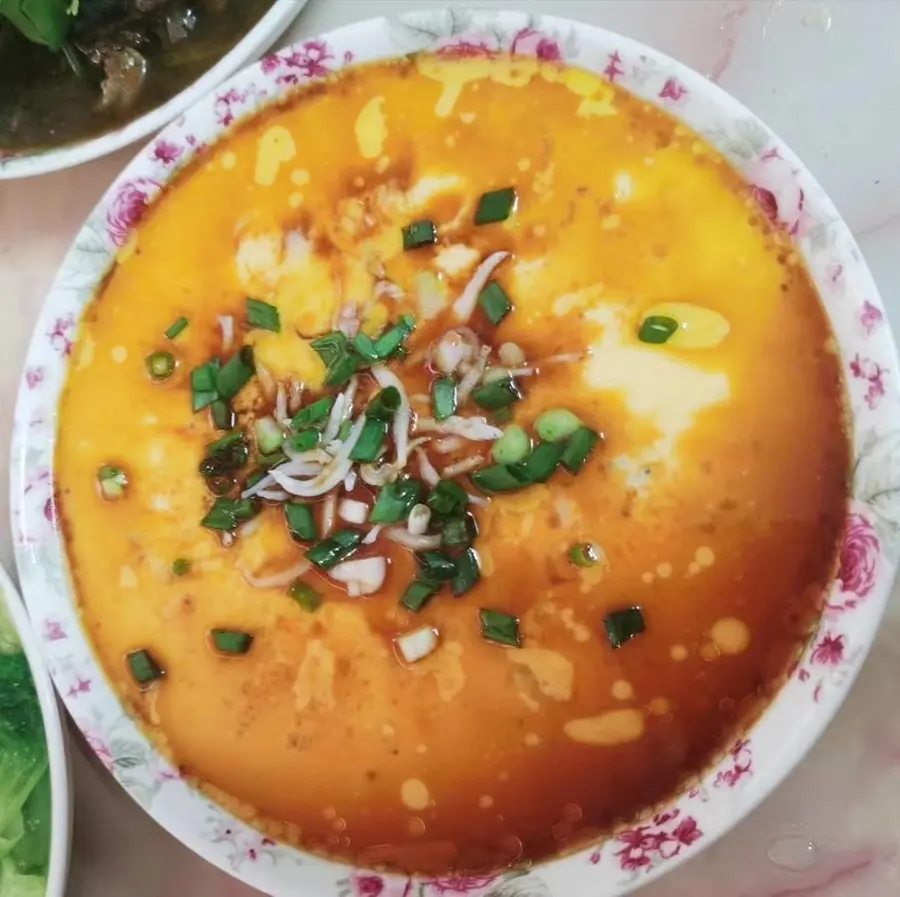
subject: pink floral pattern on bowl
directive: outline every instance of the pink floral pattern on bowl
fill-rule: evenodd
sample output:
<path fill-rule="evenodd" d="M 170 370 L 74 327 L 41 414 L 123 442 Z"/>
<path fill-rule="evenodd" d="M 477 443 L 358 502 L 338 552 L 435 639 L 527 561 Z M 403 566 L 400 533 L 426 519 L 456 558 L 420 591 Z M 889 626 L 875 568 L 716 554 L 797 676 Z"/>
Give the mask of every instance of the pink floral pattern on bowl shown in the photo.
<path fill-rule="evenodd" d="M 854 241 L 825 194 L 790 149 L 748 111 L 701 76 L 657 52 L 610 33 L 553 17 L 434 10 L 357 24 L 274 53 L 230 80 L 176 121 L 134 159 L 91 214 L 61 268 L 32 341 L 17 407 L 13 448 L 13 514 L 19 570 L 26 598 L 59 692 L 101 762 L 162 825 L 208 860 L 268 894 L 325 897 L 616 897 L 650 881 L 715 841 L 781 781 L 826 727 L 849 689 L 873 640 L 895 572 L 900 541 L 900 397 L 897 356 L 877 292 Z M 508 53 L 576 63 L 672 112 L 718 147 L 745 176 L 760 212 L 785 228 L 816 280 L 842 352 L 852 411 L 853 491 L 837 576 L 815 635 L 777 700 L 747 736 L 736 742 L 691 790 L 595 847 L 530 870 L 511 870 L 500 876 L 415 879 L 353 870 L 270 841 L 198 793 L 156 752 L 122 708 L 99 669 L 77 618 L 52 502 L 55 411 L 71 354 L 74 325 L 141 217 L 172 176 L 238 122 L 298 86 L 351 64 L 425 50 L 457 58 Z"/>

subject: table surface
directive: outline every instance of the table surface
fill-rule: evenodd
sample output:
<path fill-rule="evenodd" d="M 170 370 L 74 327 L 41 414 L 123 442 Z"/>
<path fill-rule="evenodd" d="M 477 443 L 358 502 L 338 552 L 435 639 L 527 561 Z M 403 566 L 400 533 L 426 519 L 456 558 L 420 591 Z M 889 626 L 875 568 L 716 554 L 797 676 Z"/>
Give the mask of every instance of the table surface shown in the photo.
<path fill-rule="evenodd" d="M 466 4 L 423 0 L 310 0 L 287 37 L 302 38 L 360 18 L 424 7 L 461 5 L 524 9 L 582 19 L 654 45 L 714 79 L 769 123 L 804 159 L 836 203 L 855 234 L 879 284 L 895 329 L 900 325 L 900 164 L 900 117 L 896 113 L 900 79 L 900 0 L 542 0 Z M 900 891 L 900 594 L 896 591 L 872 653 L 848 701 L 817 747 L 770 799 L 712 848 L 641 893 L 653 897 L 880 897 Z M 203 862 L 158 827 L 91 758 L 76 737 L 73 753 L 76 816 L 69 897 L 251 897 L 257 893 Z M 11 430 L 14 399 L 28 340 L 55 269 L 87 212 L 134 152 L 126 150 L 78 169 L 28 181 L 0 182 L 0 297 L 4 312 L 0 338 L 0 433 Z M 12 571 L 7 477 L 0 478 L 0 560 Z M 8 467 L 8 445 L 0 439 L 0 470 Z"/>

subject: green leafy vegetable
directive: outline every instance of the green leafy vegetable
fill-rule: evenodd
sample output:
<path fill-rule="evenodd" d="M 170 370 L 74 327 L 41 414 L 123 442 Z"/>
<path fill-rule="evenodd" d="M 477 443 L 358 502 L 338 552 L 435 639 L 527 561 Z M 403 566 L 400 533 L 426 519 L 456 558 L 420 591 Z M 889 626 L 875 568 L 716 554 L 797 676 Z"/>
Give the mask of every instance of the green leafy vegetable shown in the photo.
<path fill-rule="evenodd" d="M 282 330 L 279 312 L 276 306 L 257 299 L 247 298 L 246 303 L 246 317 L 248 325 L 253 328 L 263 329 L 278 333 Z"/>
<path fill-rule="evenodd" d="M 62 46 L 71 24 L 71 18 L 68 13 L 70 4 L 68 0 L 0 0 L 0 17 L 5 17 L 30 41 L 43 45 L 54 51 L 58 51 Z"/>

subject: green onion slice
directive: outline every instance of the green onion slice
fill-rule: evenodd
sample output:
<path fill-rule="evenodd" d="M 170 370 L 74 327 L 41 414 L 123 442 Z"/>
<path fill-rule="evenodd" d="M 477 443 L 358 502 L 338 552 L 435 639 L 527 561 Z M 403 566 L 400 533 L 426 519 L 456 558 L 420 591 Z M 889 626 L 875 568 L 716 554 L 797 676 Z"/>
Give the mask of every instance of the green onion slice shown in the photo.
<path fill-rule="evenodd" d="M 568 447 L 561 443 L 552 443 L 540 442 L 524 462 L 520 465 L 525 477 L 532 483 L 543 483 L 548 481 L 559 465 Z"/>
<path fill-rule="evenodd" d="M 567 409 L 549 409 L 538 416 L 535 422 L 535 429 L 539 437 L 546 442 L 557 442 L 567 439 L 584 425 L 574 413 Z"/>
<path fill-rule="evenodd" d="M 679 328 L 679 322 L 671 317 L 663 316 L 649 316 L 643 320 L 638 333 L 638 339 L 642 342 L 652 344 L 665 344 Z"/>
<path fill-rule="evenodd" d="M 131 675 L 137 684 L 143 688 L 149 687 L 152 683 L 162 678 L 166 674 L 164 669 L 147 649 L 140 649 L 127 654 L 126 659 Z"/>
<path fill-rule="evenodd" d="M 352 450 L 350 456 L 350 460 L 364 463 L 374 462 L 381 453 L 389 424 L 385 421 L 368 417 L 365 422 L 358 440 Z"/>
<path fill-rule="evenodd" d="M 236 423 L 236 416 L 230 404 L 225 400 L 221 399 L 217 399 L 209 405 L 213 422 L 215 427 L 220 430 L 232 430 Z"/>
<path fill-rule="evenodd" d="M 179 335 L 188 327 L 189 321 L 187 317 L 182 316 L 170 325 L 165 332 L 165 337 L 170 340 L 174 340 Z"/>
<path fill-rule="evenodd" d="M 214 359 L 194 369 L 191 373 L 192 407 L 194 412 L 200 411 L 220 398 L 216 383 L 220 365 L 218 359 Z"/>
<path fill-rule="evenodd" d="M 359 369 L 362 360 L 351 348 L 346 336 L 341 331 L 333 331 L 315 339 L 311 343 L 312 348 L 317 352 L 326 366 L 325 386 L 338 387 L 345 385 Z"/>
<path fill-rule="evenodd" d="M 471 513 L 467 512 L 461 515 L 447 518 L 443 523 L 441 535 L 442 545 L 451 548 L 469 547 L 478 535 L 478 526 L 475 518 Z"/>
<path fill-rule="evenodd" d="M 209 529 L 226 532 L 233 532 L 240 524 L 253 518 L 259 511 L 259 503 L 252 498 L 242 499 L 235 499 L 220 497 L 214 503 L 212 507 L 201 521 L 201 525 Z"/>
<path fill-rule="evenodd" d="M 366 409 L 366 413 L 367 417 L 382 421 L 391 421 L 402 403 L 401 395 L 398 389 L 394 386 L 389 386 L 379 392 Z"/>
<path fill-rule="evenodd" d="M 445 420 L 456 413 L 458 405 L 457 385 L 451 377 L 444 377 L 435 380 L 432 384 L 431 389 L 433 412 L 435 419 L 439 421 Z"/>
<path fill-rule="evenodd" d="M 521 647 L 521 642 L 519 632 L 519 621 L 515 616 L 491 609 L 482 608 L 479 612 L 482 635 L 486 640 L 514 647 Z"/>
<path fill-rule="evenodd" d="M 518 198 L 514 187 L 508 187 L 484 193 L 479 200 L 474 219 L 476 226 L 505 221 L 516 209 Z"/>
<path fill-rule="evenodd" d="M 112 465 L 104 465 L 99 468 L 97 475 L 98 486 L 103 497 L 109 500 L 119 500 L 124 496 L 128 483 L 127 473 L 120 467 Z"/>
<path fill-rule="evenodd" d="M 291 422 L 292 429 L 299 430 L 309 427 L 315 426 L 328 419 L 336 398 L 332 396 L 326 396 L 300 409 Z"/>
<path fill-rule="evenodd" d="M 486 493 L 497 493 L 517 491 L 526 487 L 532 483 L 522 468 L 522 464 L 512 465 L 498 464 L 475 472 L 470 475 L 470 480 L 477 488 Z"/>
<path fill-rule="evenodd" d="M 207 446 L 207 456 L 200 465 L 200 471 L 204 478 L 219 475 L 224 472 L 233 472 L 245 466 L 250 457 L 250 447 L 243 433 L 239 431 L 227 435 L 212 443 Z"/>
<path fill-rule="evenodd" d="M 478 558 L 474 550 L 469 546 L 456 560 L 456 570 L 450 582 L 452 594 L 456 597 L 460 597 L 472 589 L 478 582 L 480 578 L 480 571 Z"/>
<path fill-rule="evenodd" d="M 506 407 L 522 398 L 522 394 L 516 382 L 508 375 L 485 384 L 471 394 L 473 399 L 480 407 L 489 410 L 494 410 Z"/>
<path fill-rule="evenodd" d="M 449 580 L 456 574 L 456 563 L 450 556 L 439 550 L 429 550 L 416 553 L 415 557 L 420 569 L 421 578 L 437 582 Z"/>
<path fill-rule="evenodd" d="M 512 311 L 512 303 L 498 282 L 491 280 L 482 290 L 478 297 L 478 303 L 492 324 L 497 325 Z"/>
<path fill-rule="evenodd" d="M 409 610 L 413 612 L 420 612 L 430 600 L 442 587 L 442 583 L 427 580 L 417 579 L 408 586 L 403 595 L 400 603 Z"/>
<path fill-rule="evenodd" d="M 463 512 L 468 505 L 469 497 L 465 490 L 456 482 L 449 480 L 445 480 L 437 483 L 427 501 L 428 505 L 436 515 L 449 516 Z"/>
<path fill-rule="evenodd" d="M 491 453 L 494 460 L 499 464 L 513 464 L 523 461 L 531 451 L 531 439 L 523 428 L 516 425 L 510 425 L 504 431 L 502 436 L 492 444 Z"/>
<path fill-rule="evenodd" d="M 315 541 L 318 537 L 318 531 L 312 507 L 310 505 L 294 501 L 284 502 L 284 513 L 289 532 L 294 539 L 300 541 Z"/>
<path fill-rule="evenodd" d="M 593 543 L 587 542 L 572 545 L 568 551 L 568 555 L 571 561 L 577 566 L 583 568 L 588 568 L 596 565 L 600 560 L 600 554 L 597 548 Z"/>
<path fill-rule="evenodd" d="M 402 229 L 403 249 L 407 251 L 419 248 L 428 245 L 433 245 L 437 240 L 437 232 L 434 223 L 430 220 L 421 220 L 410 224 Z"/>
<path fill-rule="evenodd" d="M 645 631 L 645 622 L 640 607 L 636 606 L 622 610 L 612 612 L 603 619 L 608 639 L 611 645 L 615 650 L 625 643 Z"/>
<path fill-rule="evenodd" d="M 252 347 L 244 346 L 218 371 L 216 378 L 216 389 L 220 398 L 230 399 L 237 395 L 252 377 L 255 371 L 254 359 Z"/>
<path fill-rule="evenodd" d="M 370 363 L 376 363 L 382 361 L 375 348 L 375 341 L 365 333 L 361 331 L 354 337 L 353 343 L 353 347 L 360 356 L 366 361 Z"/>
<path fill-rule="evenodd" d="M 248 325 L 253 328 L 263 329 L 278 333 L 281 331 L 280 315 L 277 307 L 266 302 L 248 297 L 246 301 L 246 317 Z"/>
<path fill-rule="evenodd" d="M 321 569 L 327 570 L 354 554 L 362 541 L 363 534 L 355 530 L 347 529 L 337 531 L 333 536 L 320 542 L 305 552 L 306 557 L 314 564 Z"/>
<path fill-rule="evenodd" d="M 292 584 L 289 590 L 289 595 L 302 609 L 308 612 L 313 612 L 318 609 L 322 602 L 322 595 L 302 580 L 299 580 Z"/>
<path fill-rule="evenodd" d="M 298 452 L 303 452 L 311 450 L 318 446 L 321 440 L 321 431 L 314 429 L 307 429 L 290 438 L 290 444 L 293 449 Z"/>
<path fill-rule="evenodd" d="M 422 489 L 422 485 L 420 481 L 412 479 L 401 479 L 393 483 L 389 483 L 381 488 L 369 519 L 372 524 L 390 524 L 397 523 L 407 518 L 413 506 L 419 502 Z"/>
<path fill-rule="evenodd" d="M 178 577 L 187 575 L 191 569 L 191 562 L 185 558 L 177 558 L 172 565 L 172 574 Z"/>
<path fill-rule="evenodd" d="M 586 463 L 588 458 L 602 438 L 598 432 L 586 427 L 582 427 L 571 436 L 566 444 L 561 460 L 562 465 L 573 474 L 579 473 Z"/>
<path fill-rule="evenodd" d="M 172 353 L 165 351 L 157 351 L 149 355 L 145 360 L 148 371 L 152 379 L 157 382 L 161 382 L 170 378 L 174 373 L 177 365 L 175 357 Z"/>
<path fill-rule="evenodd" d="M 415 330 L 415 320 L 413 315 L 402 315 L 397 323 L 382 335 L 374 344 L 374 351 L 379 359 L 385 360 L 393 356 L 402 346 L 405 340 Z"/>
<path fill-rule="evenodd" d="M 253 635 L 242 631 L 225 629 L 213 629 L 210 633 L 211 640 L 215 649 L 222 654 L 233 655 L 244 655 L 250 650 L 253 640 Z"/>

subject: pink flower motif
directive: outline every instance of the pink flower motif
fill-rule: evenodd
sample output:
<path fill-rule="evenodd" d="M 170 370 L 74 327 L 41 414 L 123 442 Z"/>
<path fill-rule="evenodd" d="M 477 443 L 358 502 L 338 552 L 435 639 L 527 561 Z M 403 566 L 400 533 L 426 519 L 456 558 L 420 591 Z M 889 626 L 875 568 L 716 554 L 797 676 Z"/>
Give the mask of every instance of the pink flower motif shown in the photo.
<path fill-rule="evenodd" d="M 88 733 L 84 733 L 86 741 L 94 753 L 102 764 L 108 771 L 112 772 L 115 762 L 112 754 L 109 748 L 103 740 L 98 736 Z"/>
<path fill-rule="evenodd" d="M 54 526 L 56 522 L 55 503 L 52 494 L 45 502 L 43 509 L 43 513 L 46 520 Z"/>
<path fill-rule="evenodd" d="M 844 592 L 851 592 L 859 598 L 867 597 L 874 586 L 877 561 L 880 551 L 880 544 L 872 524 L 864 517 L 856 512 L 849 515 L 841 551 L 839 567 L 837 578 Z"/>
<path fill-rule="evenodd" d="M 65 640 L 67 636 L 61 622 L 57 620 L 46 619 L 43 625 L 43 637 L 45 641 L 54 641 Z"/>
<path fill-rule="evenodd" d="M 800 682 L 804 683 L 808 681 L 810 677 L 809 671 L 804 668 L 800 668 L 798 674 L 798 678 Z"/>
<path fill-rule="evenodd" d="M 812 662 L 827 665 L 835 666 L 842 662 L 844 658 L 845 646 L 844 636 L 826 634 L 820 640 L 813 651 L 811 657 Z"/>
<path fill-rule="evenodd" d="M 747 175 L 752 185 L 752 196 L 771 222 L 782 227 L 792 236 L 803 236 L 808 230 L 812 219 L 806 207 L 805 194 L 798 180 L 798 172 L 793 169 L 788 161 L 781 157 L 777 150 L 773 149 L 763 154 L 758 161 L 748 168 Z"/>
<path fill-rule="evenodd" d="M 36 388 L 44 381 L 44 368 L 40 366 L 36 366 L 27 368 L 25 374 L 26 384 L 31 391 Z"/>
<path fill-rule="evenodd" d="M 518 54 L 534 56 L 544 61 L 559 61 L 564 57 L 560 44 L 555 39 L 551 38 L 532 28 L 524 28 L 519 30 L 513 38 L 510 47 L 510 53 L 514 56 Z"/>
<path fill-rule="evenodd" d="M 752 776 L 752 755 L 749 741 L 745 739 L 739 739 L 734 745 L 730 752 L 733 765 L 728 769 L 719 771 L 712 785 L 717 788 L 724 786 L 734 788 L 743 778 Z"/>
<path fill-rule="evenodd" d="M 176 162 L 182 154 L 182 149 L 175 144 L 160 138 L 155 144 L 152 153 L 153 158 L 165 165 L 170 165 Z"/>
<path fill-rule="evenodd" d="M 695 819 L 689 816 L 684 818 L 674 830 L 672 833 L 673 838 L 683 845 L 690 846 L 702 837 L 702 834 Z"/>
<path fill-rule="evenodd" d="M 69 335 L 75 324 L 74 316 L 69 315 L 56 320 L 52 329 L 47 335 L 53 348 L 61 355 L 65 357 L 69 356 L 71 352 L 73 343 Z"/>
<path fill-rule="evenodd" d="M 372 874 L 364 874 L 362 875 L 356 875 L 353 880 L 354 892 L 359 897 L 379 897 L 383 892 L 385 887 L 383 879 L 380 876 Z"/>
<path fill-rule="evenodd" d="M 121 185 L 107 213 L 107 227 L 110 238 L 115 245 L 121 247 L 126 243 L 130 231 L 138 222 L 149 205 L 151 197 L 159 190 L 160 186 L 156 181 L 144 178 L 138 178 Z"/>
<path fill-rule="evenodd" d="M 601 859 L 601 853 L 599 850 L 595 850 L 589 857 L 589 861 L 592 865 L 596 865 L 600 863 Z"/>
<path fill-rule="evenodd" d="M 687 88 L 674 78 L 668 78 L 658 96 L 664 99 L 669 99 L 676 102 L 681 100 L 688 93 Z"/>
<path fill-rule="evenodd" d="M 235 118 L 235 114 L 234 107 L 242 103 L 246 100 L 247 96 L 246 92 L 239 91 L 235 88 L 232 88 L 227 91 L 217 96 L 214 106 L 217 121 L 223 126 L 228 126 L 232 124 Z M 187 138 L 189 143 L 196 144 L 196 139 Z"/>
<path fill-rule="evenodd" d="M 345 65 L 349 65 L 355 57 L 353 52 L 349 50 L 344 52 L 343 58 L 343 62 Z"/>
<path fill-rule="evenodd" d="M 480 57 L 486 56 L 490 57 L 496 55 L 496 51 L 485 41 L 475 41 L 463 39 L 447 44 L 435 50 L 435 54 L 440 57 L 450 59 L 458 59 Z"/>
<path fill-rule="evenodd" d="M 609 61 L 604 70 L 604 74 L 611 82 L 615 82 L 617 78 L 624 75 L 624 70 L 621 66 L 622 60 L 617 50 L 614 54 L 609 54 Z"/>
<path fill-rule="evenodd" d="M 752 196 L 766 216 L 774 224 L 778 224 L 778 204 L 773 192 L 765 188 L 755 185 L 752 188 Z"/>
<path fill-rule="evenodd" d="M 865 399 L 866 405 L 873 410 L 879 404 L 880 400 L 886 393 L 886 389 L 883 378 L 888 371 L 869 358 L 863 358 L 857 353 L 849 366 L 852 376 L 856 379 L 866 380 L 868 384 Z"/>
<path fill-rule="evenodd" d="M 883 321 L 883 312 L 867 300 L 863 304 L 863 309 L 860 315 L 860 321 L 867 334 L 871 334 L 874 330 Z"/>
<path fill-rule="evenodd" d="M 67 693 L 68 697 L 77 697 L 78 695 L 90 692 L 91 688 L 91 680 L 87 679 L 81 679 L 80 677 L 76 677 L 75 683 L 68 689 Z"/>
<path fill-rule="evenodd" d="M 428 884 L 439 894 L 466 894 L 488 888 L 495 880 L 497 876 L 454 876 L 450 877 L 430 880 Z"/>

